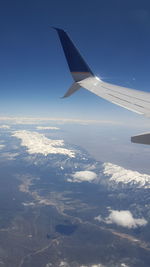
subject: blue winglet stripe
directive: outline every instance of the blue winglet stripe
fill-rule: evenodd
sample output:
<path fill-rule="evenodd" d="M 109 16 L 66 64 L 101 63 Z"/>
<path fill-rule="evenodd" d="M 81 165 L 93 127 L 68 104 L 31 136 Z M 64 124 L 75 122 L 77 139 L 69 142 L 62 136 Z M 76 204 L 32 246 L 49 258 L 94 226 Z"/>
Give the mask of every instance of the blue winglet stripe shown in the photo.
<path fill-rule="evenodd" d="M 66 32 L 61 29 L 55 28 L 54 28 L 58 33 L 63 49 L 66 57 L 69 68 L 71 72 L 87 72 L 92 74 L 90 75 L 94 75 L 91 70 L 82 57 L 75 46 L 66 33 Z"/>

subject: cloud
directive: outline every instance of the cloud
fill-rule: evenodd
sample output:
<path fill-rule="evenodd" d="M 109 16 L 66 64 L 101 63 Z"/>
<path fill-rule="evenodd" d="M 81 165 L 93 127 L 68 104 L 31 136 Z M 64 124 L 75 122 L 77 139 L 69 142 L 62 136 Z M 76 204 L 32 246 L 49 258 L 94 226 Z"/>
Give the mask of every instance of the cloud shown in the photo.
<path fill-rule="evenodd" d="M 61 128 L 56 127 L 46 126 L 37 126 L 36 129 L 39 130 L 59 130 Z"/>
<path fill-rule="evenodd" d="M 123 123 L 117 120 L 116 121 L 110 120 L 91 120 L 83 119 L 65 118 L 61 118 L 43 117 L 2 117 L 1 115 L 0 120 L 1 123 L 20 124 L 32 124 L 47 123 L 51 121 L 56 123 L 59 124 L 73 123 L 78 124 L 88 125 L 95 124 L 99 124 L 122 125 Z"/>
<path fill-rule="evenodd" d="M 116 184 L 121 182 L 122 183 L 126 184 L 130 183 L 138 186 L 139 187 L 150 188 L 150 175 L 146 174 L 143 174 L 136 171 L 129 170 L 117 165 L 115 165 L 111 163 L 104 163 L 103 166 L 103 174 L 106 176 L 110 176 L 109 182 L 115 182 Z"/>
<path fill-rule="evenodd" d="M 99 215 L 94 218 L 94 219 L 100 222 L 105 222 L 105 220 L 101 217 L 103 216 Z"/>
<path fill-rule="evenodd" d="M 104 265 L 100 264 L 92 264 L 88 265 L 80 265 L 80 267 L 106 267 Z M 59 265 L 61 267 L 68 267 L 71 265 L 69 264 L 65 261 L 61 261 Z"/>
<path fill-rule="evenodd" d="M 100 264 L 91 264 L 93 265 L 89 264 L 91 265 L 80 265 L 80 267 L 106 267 L 104 265 Z M 59 265 L 61 267 L 68 267 L 71 265 L 67 263 L 68 262 L 62 261 L 61 261 Z M 46 265 L 46 267 L 47 267 L 47 266 Z"/>
<path fill-rule="evenodd" d="M 42 134 L 35 132 L 28 131 L 24 130 L 19 130 L 21 131 L 14 131 L 16 132 L 11 135 L 17 138 L 21 139 L 21 145 L 27 147 L 27 150 L 29 154 L 34 154 L 39 153 L 45 155 L 43 156 L 47 156 L 49 154 L 59 154 L 66 155 L 72 158 L 75 157 L 75 153 L 71 150 L 62 147 L 64 146 L 64 140 L 55 140 L 49 139 Z"/>
<path fill-rule="evenodd" d="M 32 186 L 32 181 L 35 179 L 33 178 L 28 175 L 29 176 L 23 176 L 22 178 L 22 182 L 19 186 L 19 191 L 26 193 L 30 193 L 30 189 L 29 191 L 31 184 Z"/>
<path fill-rule="evenodd" d="M 2 149 L 6 146 L 4 144 L 0 144 L 0 149 Z"/>
<path fill-rule="evenodd" d="M 4 152 L 3 154 L 2 152 L 0 156 L 2 161 L 5 160 L 15 160 L 18 155 L 19 157 L 19 153 L 8 152 Z"/>
<path fill-rule="evenodd" d="M 130 266 L 124 263 L 121 263 L 121 267 L 128 267 Z"/>
<path fill-rule="evenodd" d="M 69 267 L 69 264 L 67 262 L 63 261 L 61 261 L 59 265 L 61 267 Z"/>
<path fill-rule="evenodd" d="M 82 265 L 79 267 L 106 267 L 102 264 L 93 264 L 91 265 Z"/>
<path fill-rule="evenodd" d="M 8 125 L 0 125 L 0 129 L 10 129 L 10 126 Z"/>
<path fill-rule="evenodd" d="M 35 206 L 35 203 L 33 202 L 22 202 L 22 205 L 26 207 Z"/>
<path fill-rule="evenodd" d="M 143 218 L 134 218 L 132 214 L 129 210 L 110 210 L 110 212 L 109 216 L 104 219 L 100 216 L 95 217 L 96 220 L 106 222 L 104 223 L 111 224 L 117 224 L 117 225 L 131 229 L 132 228 L 136 228 L 141 226 L 145 226 L 148 222 Z"/>
<path fill-rule="evenodd" d="M 72 182 L 81 182 L 86 181 L 91 182 L 97 178 L 97 174 L 95 172 L 91 171 L 78 171 L 73 174 L 72 175 L 72 179 L 68 179 L 67 181 Z"/>

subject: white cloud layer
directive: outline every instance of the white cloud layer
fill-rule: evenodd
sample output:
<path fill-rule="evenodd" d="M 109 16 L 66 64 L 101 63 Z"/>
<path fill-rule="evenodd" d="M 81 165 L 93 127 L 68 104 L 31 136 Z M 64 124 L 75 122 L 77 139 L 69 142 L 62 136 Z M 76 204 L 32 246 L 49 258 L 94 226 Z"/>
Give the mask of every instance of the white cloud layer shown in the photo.
<path fill-rule="evenodd" d="M 78 171 L 73 174 L 72 175 L 72 179 L 68 179 L 69 182 L 81 182 L 86 181 L 91 182 L 97 178 L 97 174 L 95 172 L 91 171 Z"/>
<path fill-rule="evenodd" d="M 4 160 L 15 160 L 18 155 L 19 157 L 19 153 L 7 152 L 3 152 L 5 153 L 1 153 L 1 155 L 0 155 L 3 161 Z"/>
<path fill-rule="evenodd" d="M 67 262 L 63 261 L 61 261 L 59 265 L 61 267 L 69 267 L 69 264 Z"/>
<path fill-rule="evenodd" d="M 138 187 L 150 188 L 150 175 L 146 174 L 139 173 L 139 172 L 126 169 L 117 165 L 115 165 L 111 163 L 104 163 L 103 166 L 103 171 L 104 175 L 109 176 L 110 176 L 109 182 L 121 183 L 119 182 L 126 184 L 131 183 L 137 185 L 138 185 Z"/>
<path fill-rule="evenodd" d="M 94 264 L 90 265 L 82 265 L 79 267 L 106 267 L 104 265 L 100 264 Z"/>
<path fill-rule="evenodd" d="M 10 129 L 10 126 L 8 125 L 0 125 L 0 129 Z"/>
<path fill-rule="evenodd" d="M 37 126 L 36 129 L 39 130 L 59 130 L 61 128 L 49 126 Z"/>
<path fill-rule="evenodd" d="M 80 265 L 80 267 L 106 267 L 104 265 L 100 264 L 91 264 L 93 265 L 89 264 L 91 265 Z M 61 267 L 69 267 L 70 265 L 65 261 L 61 261 L 59 265 Z"/>
<path fill-rule="evenodd" d="M 123 227 L 129 228 L 136 228 L 140 226 L 145 226 L 148 222 L 143 218 L 134 218 L 132 214 L 129 210 L 110 210 L 110 212 L 109 216 L 104 219 L 99 215 L 100 216 L 95 217 L 96 220 L 105 222 L 105 223 L 109 224 L 113 224 L 113 223 Z"/>
<path fill-rule="evenodd" d="M 123 123 L 117 120 L 118 121 L 108 120 L 90 120 L 82 119 L 66 118 L 62 118 L 42 117 L 7 117 L 1 116 L 0 118 L 0 122 L 3 123 L 20 124 L 31 124 L 48 123 L 49 121 L 53 121 L 56 123 L 60 124 L 69 123 L 86 124 L 107 124 L 118 125 L 122 125 Z"/>
<path fill-rule="evenodd" d="M 124 263 L 121 263 L 121 267 L 128 267 L 130 266 Z"/>
<path fill-rule="evenodd" d="M 64 140 L 55 140 L 49 139 L 42 134 L 35 132 L 28 131 L 24 130 L 19 130 L 21 131 L 14 131 L 16 132 L 11 135 L 17 138 L 21 139 L 21 145 L 27 147 L 27 150 L 29 154 L 34 154 L 38 153 L 42 154 L 46 156 L 49 154 L 61 154 L 66 155 L 70 157 L 75 157 L 75 153 L 71 150 L 62 147 L 64 146 Z"/>

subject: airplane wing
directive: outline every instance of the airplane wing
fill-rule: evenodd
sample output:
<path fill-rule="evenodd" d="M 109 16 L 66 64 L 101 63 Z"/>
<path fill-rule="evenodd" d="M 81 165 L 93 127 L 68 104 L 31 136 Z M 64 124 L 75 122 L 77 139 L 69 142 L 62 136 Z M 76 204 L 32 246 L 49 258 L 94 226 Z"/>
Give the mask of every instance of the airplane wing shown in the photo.
<path fill-rule="evenodd" d="M 104 82 L 94 77 L 92 78 L 88 78 L 81 81 L 79 83 L 82 87 L 87 89 L 98 96 L 103 98 L 115 104 L 120 106 L 137 113 L 150 117 L 150 93 L 140 91 L 123 87 Z"/>
<path fill-rule="evenodd" d="M 64 96 L 65 97 L 69 96 L 82 87 L 102 98 L 103 98 L 115 104 L 132 111 L 146 116 L 146 117 L 150 117 L 150 93 L 129 88 L 123 87 L 105 82 L 95 76 L 71 40 L 68 36 L 66 32 L 61 29 L 55 28 L 58 34 L 65 54 L 70 71 L 75 82 L 72 85 Z M 143 134 L 131 138 L 131 142 L 150 144 L 150 134 Z"/>

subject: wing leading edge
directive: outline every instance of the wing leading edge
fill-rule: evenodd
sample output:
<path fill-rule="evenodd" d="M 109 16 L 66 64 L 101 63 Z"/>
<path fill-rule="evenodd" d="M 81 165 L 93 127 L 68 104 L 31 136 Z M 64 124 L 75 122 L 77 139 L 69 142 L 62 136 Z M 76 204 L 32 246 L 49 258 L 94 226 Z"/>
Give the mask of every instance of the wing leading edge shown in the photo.
<path fill-rule="evenodd" d="M 67 33 L 60 29 L 55 28 L 59 36 L 66 58 L 69 68 L 75 82 L 73 84 L 64 96 L 64 97 L 68 97 L 82 87 L 102 98 L 106 99 L 110 102 L 127 109 L 150 118 L 150 93 L 129 88 L 123 87 L 105 82 L 95 76 L 73 43 L 68 36 Z M 138 139 L 140 135 L 131 138 L 131 141 L 139 143 L 141 139 L 142 140 L 144 135 L 142 133 L 142 138 Z M 150 141 L 145 140 L 149 143 L 150 145 Z M 142 141 L 140 143 L 144 143 L 145 141 Z"/>

